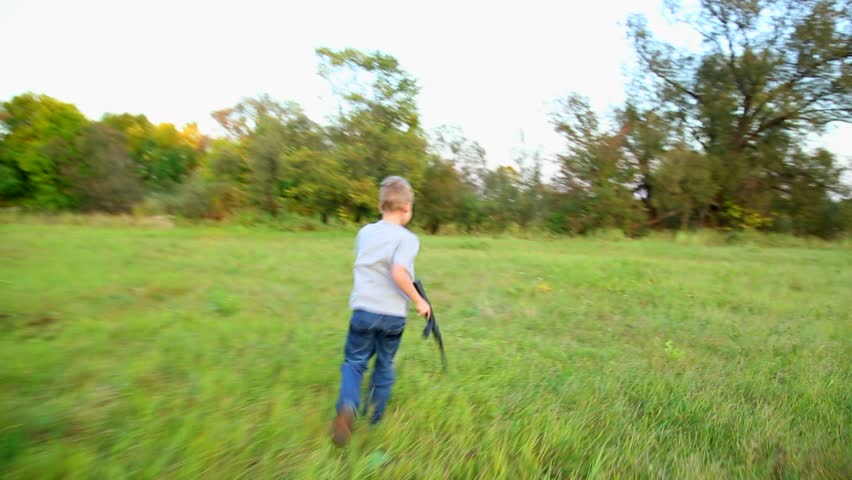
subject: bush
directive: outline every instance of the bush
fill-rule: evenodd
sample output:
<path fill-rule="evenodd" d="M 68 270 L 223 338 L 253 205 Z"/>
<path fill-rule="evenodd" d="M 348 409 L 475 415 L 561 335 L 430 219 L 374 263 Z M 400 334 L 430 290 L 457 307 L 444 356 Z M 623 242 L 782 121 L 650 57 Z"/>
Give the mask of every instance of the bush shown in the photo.
<path fill-rule="evenodd" d="M 132 209 L 132 214 L 137 217 L 161 216 L 170 215 L 170 206 L 174 201 L 171 195 L 159 194 L 152 194 L 145 197 L 143 201 L 134 205 Z"/>
<path fill-rule="evenodd" d="M 259 227 L 277 231 L 323 231 L 347 229 L 349 225 L 343 222 L 339 222 L 324 224 L 319 219 L 311 217 L 305 217 L 293 212 L 279 210 L 279 214 L 274 216 L 266 212 L 255 209 L 244 209 L 236 212 L 225 220 L 226 224 L 248 227 Z"/>
<path fill-rule="evenodd" d="M 204 219 L 208 218 L 221 219 L 224 215 L 217 204 L 216 197 L 216 192 L 214 186 L 198 176 L 194 176 L 181 187 L 173 202 L 169 204 L 169 209 L 174 213 L 190 219 Z"/>
<path fill-rule="evenodd" d="M 589 238 L 603 241 L 607 241 L 611 242 L 628 240 L 629 238 L 622 230 L 615 228 L 603 228 L 601 229 L 594 230 L 585 235 Z"/>
<path fill-rule="evenodd" d="M 111 213 L 125 213 L 130 211 L 133 204 L 141 199 L 143 195 L 142 182 L 136 170 L 134 162 L 125 149 L 123 135 L 100 123 L 94 123 L 83 128 L 77 143 L 79 157 L 62 164 L 60 169 L 78 208 L 84 211 L 101 211 Z"/>
<path fill-rule="evenodd" d="M 157 207 L 156 203 L 161 203 L 168 213 L 175 214 L 190 219 L 209 219 L 220 220 L 245 205 L 246 201 L 245 192 L 237 185 L 229 182 L 205 180 L 201 175 L 195 175 L 180 187 L 176 195 L 162 197 L 153 200 L 153 207 Z"/>

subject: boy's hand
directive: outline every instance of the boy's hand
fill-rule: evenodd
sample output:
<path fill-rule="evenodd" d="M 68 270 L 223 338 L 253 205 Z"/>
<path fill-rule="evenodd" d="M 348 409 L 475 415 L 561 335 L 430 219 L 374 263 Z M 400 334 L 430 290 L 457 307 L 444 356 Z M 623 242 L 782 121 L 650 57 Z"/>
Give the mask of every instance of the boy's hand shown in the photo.
<path fill-rule="evenodd" d="M 408 271 L 402 266 L 398 264 L 394 264 L 391 269 L 391 274 L 392 278 L 396 284 L 411 300 L 414 303 L 418 316 L 423 316 L 428 319 L 431 311 L 431 307 L 427 301 L 421 297 L 415 288 Z"/>
<path fill-rule="evenodd" d="M 416 310 L 419 316 L 424 316 L 427 320 L 430 316 L 431 310 L 431 306 L 424 299 L 420 298 L 415 304 Z"/>

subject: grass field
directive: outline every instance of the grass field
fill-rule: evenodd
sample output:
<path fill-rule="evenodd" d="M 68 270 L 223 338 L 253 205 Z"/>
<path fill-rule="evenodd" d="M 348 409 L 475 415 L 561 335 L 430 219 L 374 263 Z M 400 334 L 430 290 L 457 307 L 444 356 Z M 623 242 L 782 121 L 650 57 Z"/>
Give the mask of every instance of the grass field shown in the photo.
<path fill-rule="evenodd" d="M 350 233 L 274 233 L 247 229 L 183 228 L 168 229 L 0 224 L 0 478 L 484 478 L 851 478 L 852 466 L 852 250 L 683 245 L 670 241 L 528 240 L 424 236 L 417 269 L 432 298 L 447 347 L 449 371 L 442 375 L 436 345 L 420 336 L 422 320 L 411 318 L 396 364 L 398 381 L 384 423 L 372 430 L 359 420 L 349 449 L 336 450 L 328 440 L 347 324 L 353 241 Z"/>

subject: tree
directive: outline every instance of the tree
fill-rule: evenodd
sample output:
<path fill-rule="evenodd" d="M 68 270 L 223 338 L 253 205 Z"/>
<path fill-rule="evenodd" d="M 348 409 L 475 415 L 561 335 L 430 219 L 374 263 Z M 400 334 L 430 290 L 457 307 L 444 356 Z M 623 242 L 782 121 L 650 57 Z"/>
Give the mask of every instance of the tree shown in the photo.
<path fill-rule="evenodd" d="M 511 166 L 501 166 L 492 171 L 485 173 L 482 203 L 482 214 L 487 218 L 491 228 L 498 230 L 504 230 L 511 224 L 517 221 L 518 217 L 520 193 L 520 177 L 517 171 Z"/>
<path fill-rule="evenodd" d="M 101 123 L 113 129 L 126 135 L 130 133 L 133 129 L 137 129 L 140 131 L 144 131 L 152 126 L 152 125 L 145 115 L 133 115 L 129 113 L 114 114 L 110 113 L 105 113 L 101 119 Z"/>
<path fill-rule="evenodd" d="M 143 188 L 134 163 L 125 146 L 126 142 L 122 134 L 101 123 L 93 123 L 84 127 L 77 139 L 76 151 L 79 157 L 66 164 L 62 165 L 60 169 L 78 208 L 87 211 L 97 210 L 112 213 L 126 212 L 143 197 Z"/>
<path fill-rule="evenodd" d="M 666 3 L 677 20 L 689 25 L 703 38 L 703 50 L 691 52 L 653 38 L 641 16 L 633 16 L 628 23 L 643 75 L 640 79 L 648 98 L 634 98 L 635 103 L 655 104 L 658 115 L 670 123 L 672 133 L 684 133 L 694 146 L 703 150 L 718 189 L 712 204 L 717 220 L 724 220 L 724 205 L 734 205 L 768 215 L 778 191 L 789 188 L 776 182 L 782 179 L 789 182 L 790 165 L 797 157 L 807 135 L 821 132 L 824 126 L 833 121 L 849 122 L 852 117 L 852 12 L 848 0 L 701 0 L 698 12 L 689 12 L 673 0 Z"/>
<path fill-rule="evenodd" d="M 312 131 L 315 127 L 304 114 L 300 106 L 295 102 L 279 102 L 273 99 L 267 94 L 262 94 L 256 97 L 244 98 L 234 106 L 215 111 L 212 115 L 233 140 L 240 141 L 250 140 L 255 135 L 261 119 L 270 118 L 285 124 L 297 124 L 303 127 L 303 131 Z"/>
<path fill-rule="evenodd" d="M 205 166 L 209 178 L 216 181 L 221 181 L 230 182 L 238 184 L 247 184 L 249 169 L 240 145 L 235 141 L 223 138 L 212 140 L 208 153 L 205 158 Z"/>
<path fill-rule="evenodd" d="M 429 149 L 432 153 L 450 161 L 459 174 L 462 181 L 478 189 L 482 188 L 482 181 L 488 170 L 487 164 L 486 151 L 478 142 L 467 139 L 460 128 L 444 125 L 433 130 L 429 144 Z"/>
<path fill-rule="evenodd" d="M 417 190 L 420 186 L 427 164 L 426 143 L 421 127 L 415 98 L 419 90 L 415 79 L 402 69 L 395 57 L 379 52 L 365 53 L 349 48 L 338 51 L 320 47 L 316 52 L 320 58 L 320 74 L 329 81 L 344 101 L 342 111 L 331 130 L 331 139 L 335 147 L 335 155 L 349 177 L 362 182 L 368 178 L 375 189 L 381 179 L 389 175 L 401 175 L 407 178 Z M 374 210 L 374 204 L 367 206 L 361 200 L 364 183 L 353 191 L 348 205 L 357 220 Z"/>
<path fill-rule="evenodd" d="M 683 136 L 671 131 L 673 122 L 651 109 L 643 111 L 635 105 L 629 102 L 615 115 L 623 133 L 623 145 L 636 173 L 635 186 L 633 192 L 643 203 L 651 222 L 658 222 L 657 202 L 655 200 L 655 173 L 661 162 L 661 157 L 670 145 L 673 140 L 683 145 L 688 143 Z"/>
<path fill-rule="evenodd" d="M 519 179 L 519 191 L 517 210 L 517 222 L 521 228 L 527 228 L 532 224 L 538 223 L 545 213 L 545 203 L 546 187 L 542 178 L 542 166 L 543 162 L 541 154 L 538 150 L 531 151 L 526 147 L 522 137 L 522 145 L 515 149 L 514 160 L 518 167 Z"/>
<path fill-rule="evenodd" d="M 842 202 L 837 199 L 849 198 L 850 190 L 842 181 L 844 169 L 838 166 L 835 158 L 831 153 L 822 149 L 817 149 L 813 154 L 800 151 L 790 157 L 789 161 L 785 162 L 778 174 L 781 177 L 774 182 L 778 185 L 772 211 L 778 216 L 790 222 L 789 230 L 796 234 L 814 235 L 827 238 L 833 237 L 852 227 L 842 208 Z"/>
<path fill-rule="evenodd" d="M 59 174 L 59 165 L 76 158 L 76 139 L 81 130 L 89 122 L 73 105 L 61 102 L 48 96 L 26 93 L 2 104 L 3 110 L 2 127 L 5 132 L 0 141 L 0 199 L 22 202 L 37 208 L 60 209 L 72 205 L 73 199 Z"/>
<path fill-rule="evenodd" d="M 477 142 L 466 138 L 461 128 L 444 125 L 432 131 L 429 147 L 432 156 L 436 156 L 444 161 L 449 163 L 455 171 L 459 182 L 458 191 L 458 204 L 453 220 L 463 227 L 469 233 L 481 226 L 485 220 L 483 197 L 485 185 L 485 180 L 489 172 L 487 165 L 486 150 Z M 429 184 L 430 172 L 427 171 L 427 189 Z M 440 168 L 430 173 L 440 173 Z"/>
<path fill-rule="evenodd" d="M 426 170 L 423 185 L 417 196 L 416 205 L 416 215 L 418 223 L 422 224 L 431 234 L 436 234 L 442 225 L 452 222 L 457 218 L 462 202 L 462 194 L 464 187 L 458 173 L 451 162 L 433 155 Z"/>
<path fill-rule="evenodd" d="M 256 203 L 264 210 L 274 215 L 278 213 L 279 203 L 285 190 L 292 189 L 298 185 L 297 170 L 286 165 L 299 152 L 318 152 L 328 149 L 323 129 L 307 117 L 301 107 L 295 102 L 278 103 L 267 95 L 260 95 L 259 97 L 243 99 L 236 106 L 215 112 L 214 117 L 229 133 L 230 138 L 240 145 L 240 153 L 244 151 Z M 294 159 L 302 163 L 304 157 Z"/>
<path fill-rule="evenodd" d="M 636 166 L 625 153 L 623 148 L 627 131 L 623 129 L 615 134 L 602 131 L 598 119 L 585 98 L 576 95 L 572 95 L 563 100 L 561 110 L 554 113 L 552 121 L 557 132 L 565 138 L 567 143 L 567 153 L 558 156 L 559 170 L 556 178 L 557 198 L 561 195 L 565 200 L 576 206 L 562 212 L 572 211 L 578 217 L 571 220 L 571 231 L 582 232 L 595 228 L 620 228 L 629 231 L 642 222 L 643 208 L 633 193 L 638 183 Z M 564 228 L 568 224 L 564 221 L 555 221 Z"/>
<path fill-rule="evenodd" d="M 148 139 L 149 151 L 144 152 L 143 157 L 145 161 L 145 175 L 149 182 L 159 188 L 168 190 L 181 183 L 189 176 L 197 165 L 203 146 L 195 137 L 195 132 L 179 131 L 173 124 L 163 123 L 155 126 Z"/>
<path fill-rule="evenodd" d="M 156 125 L 150 122 L 145 115 L 122 114 L 105 114 L 102 118 L 102 123 L 124 134 L 127 148 L 138 167 L 139 172 L 149 189 L 157 191 L 172 191 L 190 175 L 197 165 L 207 145 L 207 138 L 200 134 L 195 124 L 190 124 L 179 131 L 173 124 L 167 123 Z"/>
<path fill-rule="evenodd" d="M 200 179 L 189 179 L 195 182 L 194 189 L 195 197 L 202 200 L 208 199 L 215 204 L 205 212 L 212 216 L 221 217 L 234 210 L 247 205 L 249 200 L 250 169 L 243 150 L 237 142 L 223 137 L 212 141 L 204 158 L 203 167 L 200 171 Z"/>
<path fill-rule="evenodd" d="M 678 218 L 680 228 L 688 228 L 692 218 L 696 216 L 700 219 L 708 213 L 708 207 L 716 193 L 717 187 L 712 178 L 712 172 L 709 164 L 701 153 L 691 150 L 684 145 L 665 152 L 662 156 L 660 163 L 650 181 L 649 187 L 656 193 L 651 200 L 651 204 L 655 210 L 662 213 L 651 221 L 660 222 L 672 218 Z"/>
<path fill-rule="evenodd" d="M 285 198 L 289 199 L 294 210 L 303 215 L 320 215 L 322 222 L 325 223 L 336 214 L 338 208 L 346 204 L 351 187 L 350 181 L 339 162 L 326 150 L 315 150 L 304 147 L 286 156 L 285 173 L 287 186 L 284 191 Z"/>
<path fill-rule="evenodd" d="M 274 216 L 278 215 L 280 195 L 283 187 L 283 153 L 286 143 L 286 137 L 285 126 L 274 118 L 264 116 L 259 119 L 250 148 L 249 157 L 249 163 L 256 199 L 261 208 Z"/>

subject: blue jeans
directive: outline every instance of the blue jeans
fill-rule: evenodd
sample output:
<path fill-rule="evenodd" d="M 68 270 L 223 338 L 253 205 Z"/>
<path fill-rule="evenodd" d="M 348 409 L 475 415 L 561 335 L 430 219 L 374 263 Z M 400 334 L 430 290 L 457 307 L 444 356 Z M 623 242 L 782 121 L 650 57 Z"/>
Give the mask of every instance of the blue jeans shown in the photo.
<path fill-rule="evenodd" d="M 376 423 L 382 418 L 395 378 L 393 363 L 394 357 L 399 347 L 405 326 L 405 318 L 394 316 L 377 314 L 359 310 L 355 310 L 352 315 L 344 353 L 344 362 L 341 369 L 342 374 L 340 394 L 336 407 L 338 411 L 344 406 L 352 409 L 357 414 L 360 401 L 361 382 L 369 360 L 374 354 L 376 358 L 371 379 L 368 400 L 364 408 L 364 413 L 369 405 L 374 407 L 371 422 Z"/>

